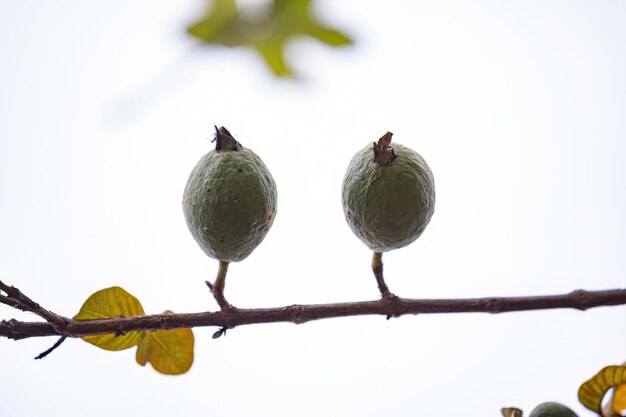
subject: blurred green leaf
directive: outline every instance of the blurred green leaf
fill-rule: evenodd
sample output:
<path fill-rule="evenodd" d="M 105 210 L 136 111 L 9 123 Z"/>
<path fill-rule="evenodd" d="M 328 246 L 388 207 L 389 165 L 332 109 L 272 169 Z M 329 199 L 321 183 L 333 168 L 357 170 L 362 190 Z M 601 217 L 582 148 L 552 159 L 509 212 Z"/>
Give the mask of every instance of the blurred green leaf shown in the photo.
<path fill-rule="evenodd" d="M 207 14 L 204 18 L 188 27 L 187 31 L 192 36 L 208 43 L 213 43 L 231 46 L 239 45 L 243 41 L 242 37 L 238 34 L 237 25 L 237 21 L 239 13 L 234 0 L 212 0 Z"/>
<path fill-rule="evenodd" d="M 292 76 L 293 72 L 283 54 L 285 44 L 297 37 L 308 36 L 334 47 L 352 44 L 352 40 L 339 30 L 327 27 L 314 16 L 311 6 L 314 0 L 275 0 L 265 8 L 251 7 L 242 12 L 238 10 L 235 0 L 211 0 L 207 14 L 200 20 L 188 27 L 188 33 L 192 36 L 207 44 L 215 44 L 233 47 L 247 47 L 255 50 L 260 54 L 274 74 L 279 77 Z"/>
<path fill-rule="evenodd" d="M 192 330 L 187 328 L 182 329 L 164 330 L 159 330 L 152 332 L 147 332 L 137 349 L 136 356 L 136 362 L 144 367 L 149 361 L 155 370 L 163 374 L 172 375 L 177 375 L 185 373 L 191 368 L 194 357 L 194 336 Z"/>
<path fill-rule="evenodd" d="M 353 41 L 344 34 L 340 32 L 335 30 L 318 27 L 313 27 L 309 29 L 308 34 L 313 37 L 331 46 L 338 46 L 349 45 Z"/>
<path fill-rule="evenodd" d="M 76 320 L 91 320 L 111 318 L 120 316 L 129 317 L 143 315 L 144 311 L 139 301 L 133 296 L 120 287 L 112 287 L 98 291 L 90 296 L 82 306 L 79 312 L 74 318 Z M 103 349 L 113 351 L 123 350 L 138 345 L 144 336 L 144 332 L 130 332 L 123 335 L 107 334 L 82 337 L 85 341 Z"/>
<path fill-rule="evenodd" d="M 292 75 L 292 70 L 287 65 L 284 59 L 282 48 L 283 47 L 281 43 L 268 41 L 269 42 L 260 42 L 255 47 L 262 56 L 274 74 L 278 76 L 285 76 Z"/>

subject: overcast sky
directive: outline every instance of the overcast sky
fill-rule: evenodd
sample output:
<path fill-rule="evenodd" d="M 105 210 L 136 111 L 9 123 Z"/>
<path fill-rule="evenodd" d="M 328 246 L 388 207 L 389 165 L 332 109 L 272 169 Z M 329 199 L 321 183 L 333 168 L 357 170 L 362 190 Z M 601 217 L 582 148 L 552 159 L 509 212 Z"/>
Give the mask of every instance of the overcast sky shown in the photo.
<path fill-rule="evenodd" d="M 204 311 L 217 309 L 203 281 L 216 275 L 217 262 L 204 256 L 187 229 L 181 207 L 183 189 L 193 165 L 210 149 L 213 124 L 226 126 L 242 144 L 263 157 L 278 186 L 278 212 L 272 230 L 251 257 L 230 267 L 225 295 L 237 307 L 258 307 L 374 299 L 379 295 L 370 268 L 371 253 L 349 230 L 342 213 L 340 191 L 344 173 L 353 154 L 389 130 L 396 141 L 417 150 L 435 173 L 437 199 L 434 217 L 422 237 L 410 246 L 384 255 L 386 279 L 391 290 L 402 297 L 427 298 L 537 295 L 624 287 L 626 256 L 626 1 L 320 1 L 318 13 L 356 38 L 355 47 L 337 50 L 306 39 L 292 43 L 287 52 L 303 81 L 274 80 L 253 51 L 197 47 L 183 29 L 204 11 L 204 2 L 126 1 L 89 2 L 71 1 L 0 2 L 0 279 L 18 287 L 48 309 L 72 317 L 91 293 L 117 284 L 139 298 L 147 313 Z M 625 362 L 624 306 L 580 311 L 559 310 L 496 315 L 474 314 L 342 318 L 309 323 L 244 326 L 212 341 L 213 329 L 196 329 L 196 360 L 189 374 L 169 378 L 134 363 L 134 350 L 109 353 L 78 340 L 69 340 L 42 362 L 31 359 L 54 343 L 52 338 L 0 342 L 0 415 L 8 417 L 135 416 L 420 416 L 435 415 L 498 416 L 502 406 L 519 406 L 527 412 L 542 401 L 560 401 L 589 417 L 576 398 L 578 386 L 604 366 Z M 39 319 L 0 305 L 0 318 Z"/>

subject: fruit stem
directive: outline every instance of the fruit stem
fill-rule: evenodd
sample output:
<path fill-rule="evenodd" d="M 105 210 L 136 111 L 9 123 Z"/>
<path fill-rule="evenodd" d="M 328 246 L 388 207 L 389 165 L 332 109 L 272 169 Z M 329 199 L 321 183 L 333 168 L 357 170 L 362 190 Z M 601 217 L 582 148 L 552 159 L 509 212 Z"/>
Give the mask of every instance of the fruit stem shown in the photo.
<path fill-rule="evenodd" d="M 384 280 L 383 273 L 382 252 L 374 252 L 372 260 L 372 269 L 376 279 L 382 298 L 391 298 L 395 297 L 389 290 Z"/>
<path fill-rule="evenodd" d="M 221 310 L 225 311 L 227 310 L 231 310 L 234 308 L 226 299 L 224 295 L 225 281 L 228 269 L 229 262 L 223 261 L 219 261 L 219 267 L 217 276 L 214 282 L 210 287 L 212 293 Z"/>

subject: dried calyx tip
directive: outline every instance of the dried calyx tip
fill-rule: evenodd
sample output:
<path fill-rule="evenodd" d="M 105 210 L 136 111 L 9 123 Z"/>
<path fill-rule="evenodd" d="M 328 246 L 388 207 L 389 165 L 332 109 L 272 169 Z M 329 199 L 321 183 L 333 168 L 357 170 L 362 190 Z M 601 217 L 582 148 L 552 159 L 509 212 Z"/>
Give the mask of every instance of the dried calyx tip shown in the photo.
<path fill-rule="evenodd" d="M 392 140 L 393 133 L 388 131 L 388 132 L 383 135 L 378 141 L 378 145 L 381 150 L 390 147 L 390 144 Z"/>
<path fill-rule="evenodd" d="M 396 153 L 391 146 L 392 137 L 393 133 L 388 131 L 378 141 L 373 143 L 374 161 L 380 165 L 390 165 L 397 157 Z"/>
<path fill-rule="evenodd" d="M 215 151 L 238 151 L 242 149 L 242 145 L 234 139 L 233 135 L 223 126 L 219 128 L 215 124 L 215 137 L 214 141 L 216 142 Z"/>

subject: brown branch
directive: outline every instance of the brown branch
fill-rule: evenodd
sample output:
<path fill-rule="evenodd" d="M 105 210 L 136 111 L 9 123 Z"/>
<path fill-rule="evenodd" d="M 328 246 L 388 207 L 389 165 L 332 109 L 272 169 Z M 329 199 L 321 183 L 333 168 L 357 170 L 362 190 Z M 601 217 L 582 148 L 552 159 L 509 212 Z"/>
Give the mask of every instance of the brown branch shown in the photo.
<path fill-rule="evenodd" d="M 306 305 L 295 305 L 273 308 L 245 309 L 231 309 L 214 312 L 150 315 L 134 317 L 83 321 L 67 319 L 66 325 L 62 331 L 56 330 L 50 323 L 18 321 L 14 319 L 0 322 L 0 336 L 15 339 L 44 336 L 55 336 L 80 337 L 90 335 L 110 333 L 123 334 L 131 331 L 184 328 L 212 326 L 228 329 L 238 326 L 265 323 L 288 322 L 299 324 L 309 321 L 339 317 L 370 315 L 377 315 L 397 317 L 408 314 L 463 313 L 477 312 L 492 313 L 567 308 L 582 310 L 602 306 L 613 306 L 626 304 L 626 288 L 613 290 L 593 291 L 577 290 L 567 294 L 557 295 L 521 297 L 496 297 L 461 299 L 408 299 L 396 297 L 370 301 Z"/>
<path fill-rule="evenodd" d="M 63 332 L 66 324 L 70 320 L 42 307 L 24 294 L 18 289 L 12 286 L 7 285 L 0 281 L 0 291 L 4 292 L 6 296 L 0 294 L 0 303 L 6 304 L 17 309 L 28 312 L 31 312 L 39 316 L 48 322 L 59 332 Z"/>

